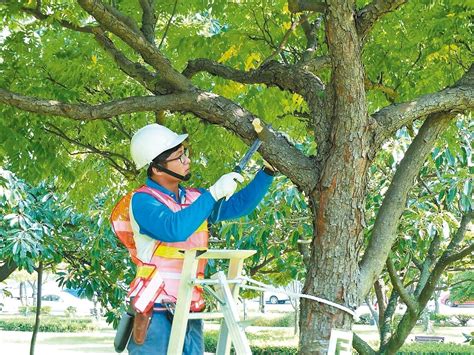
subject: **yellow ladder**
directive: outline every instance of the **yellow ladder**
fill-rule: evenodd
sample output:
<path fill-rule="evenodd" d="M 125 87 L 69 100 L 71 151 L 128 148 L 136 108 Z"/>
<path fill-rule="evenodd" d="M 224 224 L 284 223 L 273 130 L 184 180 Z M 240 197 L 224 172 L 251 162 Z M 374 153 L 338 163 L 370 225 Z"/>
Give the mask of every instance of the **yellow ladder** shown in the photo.
<path fill-rule="evenodd" d="M 173 355 L 182 353 L 188 320 L 193 319 L 215 319 L 222 318 L 216 354 L 221 355 L 229 355 L 232 342 L 237 355 L 251 355 L 249 343 L 243 328 L 240 324 L 238 309 L 235 301 L 239 294 L 240 280 L 244 260 L 257 252 L 253 250 L 209 250 L 200 254 L 195 250 L 189 250 L 184 253 L 184 261 L 174 317 L 170 337 L 167 355 Z M 190 313 L 189 309 L 191 304 L 192 290 L 195 285 L 214 285 L 215 296 L 219 301 L 220 312 L 204 312 Z M 229 265 L 227 276 L 221 271 L 213 275 L 212 279 L 195 279 L 198 263 L 202 259 L 229 259 Z"/>

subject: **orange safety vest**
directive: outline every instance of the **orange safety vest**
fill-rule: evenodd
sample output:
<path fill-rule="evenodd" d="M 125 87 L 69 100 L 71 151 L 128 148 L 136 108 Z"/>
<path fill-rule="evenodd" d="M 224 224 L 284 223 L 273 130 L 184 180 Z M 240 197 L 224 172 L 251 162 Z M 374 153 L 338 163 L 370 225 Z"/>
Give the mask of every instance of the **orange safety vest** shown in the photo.
<path fill-rule="evenodd" d="M 117 204 L 112 213 L 111 218 L 112 227 L 116 235 L 129 250 L 132 260 L 137 266 L 137 274 L 130 286 L 129 297 L 134 297 L 134 305 L 138 312 L 148 311 L 152 307 L 154 302 L 176 302 L 184 259 L 184 255 L 180 250 L 207 250 L 208 244 L 208 229 L 206 220 L 185 242 L 166 243 L 141 234 L 131 212 L 130 205 L 133 194 L 140 192 L 149 194 L 175 212 L 187 207 L 195 201 L 202 193 L 196 189 L 186 189 L 186 199 L 183 204 L 177 203 L 174 199 L 158 190 L 143 185 L 138 189 L 129 193 Z M 195 312 L 204 310 L 205 303 L 202 295 L 203 291 L 201 287 L 194 286 L 190 310 Z M 206 260 L 199 260 L 196 278 L 203 278 Z M 147 254 L 147 250 L 151 250 L 153 252 Z"/>

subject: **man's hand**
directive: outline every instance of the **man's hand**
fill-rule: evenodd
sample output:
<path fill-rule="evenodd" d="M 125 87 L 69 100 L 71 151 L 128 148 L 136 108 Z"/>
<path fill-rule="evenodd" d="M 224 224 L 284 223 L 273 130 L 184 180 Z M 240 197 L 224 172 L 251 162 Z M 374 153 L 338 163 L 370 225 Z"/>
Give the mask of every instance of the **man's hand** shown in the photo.
<path fill-rule="evenodd" d="M 243 176 L 236 172 L 232 172 L 222 176 L 215 184 L 211 186 L 209 190 L 214 199 L 217 201 L 225 197 L 227 201 L 232 195 L 235 191 L 237 187 L 237 181 L 241 183 L 244 181 Z"/>

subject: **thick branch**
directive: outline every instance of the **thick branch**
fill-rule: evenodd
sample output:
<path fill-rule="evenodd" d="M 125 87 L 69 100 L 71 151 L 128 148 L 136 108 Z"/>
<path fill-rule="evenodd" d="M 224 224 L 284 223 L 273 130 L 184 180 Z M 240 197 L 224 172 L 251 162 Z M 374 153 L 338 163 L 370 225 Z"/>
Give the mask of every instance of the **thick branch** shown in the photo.
<path fill-rule="evenodd" d="M 380 322 L 379 332 L 381 348 L 388 340 L 388 338 L 392 332 L 392 318 L 395 313 L 398 302 L 399 296 L 398 292 L 394 288 L 388 300 L 385 313 L 383 318 Z"/>
<path fill-rule="evenodd" d="M 390 279 L 394 288 L 396 289 L 402 301 L 406 304 L 408 309 L 412 312 L 416 312 L 417 308 L 417 305 L 415 300 L 404 287 L 400 279 L 397 274 L 394 266 L 393 261 L 389 256 L 387 259 L 386 264 Z"/>
<path fill-rule="evenodd" d="M 424 95 L 418 98 L 408 102 L 397 104 L 393 104 L 378 111 L 372 115 L 378 126 L 376 130 L 375 147 L 379 147 L 387 138 L 392 136 L 398 129 L 412 122 L 417 119 L 430 114 L 441 112 L 463 112 L 470 109 L 474 109 L 474 66 L 473 64 L 463 77 L 456 85 L 445 89 L 435 93 Z"/>
<path fill-rule="evenodd" d="M 149 71 L 142 65 L 140 63 L 129 60 L 114 44 L 106 35 L 102 30 L 98 29 L 93 32 L 96 40 L 106 52 L 110 54 L 120 69 L 127 75 L 136 80 L 151 92 L 155 94 L 164 94 L 167 92 L 158 85 L 159 79 L 155 74 Z"/>
<path fill-rule="evenodd" d="M 470 212 L 463 215 L 461 221 L 460 226 L 456 232 L 455 236 L 454 237 L 449 244 L 446 251 L 447 253 L 452 254 L 454 250 L 459 244 L 463 239 L 470 221 L 474 218 L 474 212 L 470 210 Z"/>
<path fill-rule="evenodd" d="M 325 68 L 328 68 L 331 63 L 330 57 L 328 56 L 320 56 L 303 63 L 302 68 L 309 71 L 313 73 L 315 73 Z"/>
<path fill-rule="evenodd" d="M 430 275 L 430 271 L 435 263 L 438 255 L 441 242 L 441 237 L 440 233 L 436 233 L 431 243 L 428 251 L 427 256 L 424 261 L 420 270 L 420 275 L 418 283 L 416 288 L 414 292 L 415 297 L 419 296 L 420 292 L 424 287 Z"/>
<path fill-rule="evenodd" d="M 258 136 L 263 143 L 259 151 L 265 159 L 282 173 L 287 176 L 302 190 L 308 193 L 316 184 L 319 174 L 314 160 L 306 156 L 301 152 L 283 135 L 264 125 L 263 130 Z M 257 137 L 251 121 L 258 118 L 232 101 L 220 96 L 209 93 L 197 93 L 198 97 L 189 110 L 206 121 L 222 126 L 232 131 L 238 135 L 248 144 L 254 141 Z"/>
<path fill-rule="evenodd" d="M 363 8 L 357 13 L 357 31 L 359 36 L 363 41 L 378 20 L 384 15 L 395 10 L 409 0 L 374 0 Z"/>
<path fill-rule="evenodd" d="M 92 26 L 79 26 L 65 20 L 59 20 L 55 19 L 61 26 L 69 29 L 74 31 L 86 33 L 92 33 L 92 30 L 96 27 Z M 51 16 L 49 15 L 44 14 L 40 11 L 40 7 L 37 6 L 35 9 L 26 7 L 21 8 L 24 12 L 32 15 L 36 18 L 40 20 L 45 20 L 47 19 Z"/>
<path fill-rule="evenodd" d="M 319 12 L 324 12 L 326 9 L 326 5 L 324 1 L 310 0 L 288 0 L 288 8 L 290 12 L 295 13 L 306 11 Z"/>
<path fill-rule="evenodd" d="M 192 90 L 193 87 L 190 81 L 174 69 L 168 59 L 164 57 L 160 51 L 145 38 L 142 33 L 134 30 L 133 25 L 132 27 L 121 19 L 117 14 L 118 10 L 110 11 L 103 3 L 98 0 L 78 0 L 79 5 L 96 19 L 104 28 L 116 35 L 141 55 L 143 59 L 160 73 L 165 83 L 169 85 L 171 90 L 185 91 Z"/>
<path fill-rule="evenodd" d="M 142 24 L 141 31 L 145 37 L 151 44 L 155 44 L 155 29 L 157 18 L 155 14 L 154 5 L 154 0 L 139 0 L 140 4 L 142 8 Z"/>
<path fill-rule="evenodd" d="M 447 258 L 446 259 L 446 263 L 449 264 L 450 264 L 456 261 L 460 260 L 465 257 L 473 253 L 474 251 L 474 243 L 473 243 L 467 247 L 459 252 L 451 255 Z"/>
<path fill-rule="evenodd" d="M 297 66 L 287 65 L 282 64 L 276 61 L 271 61 L 255 70 L 251 70 L 247 72 L 231 68 L 222 64 L 204 58 L 189 61 L 187 66 L 183 73 L 186 77 L 190 78 L 198 72 L 205 71 L 211 74 L 223 78 L 246 84 L 264 84 L 268 86 L 276 86 L 283 90 L 287 90 L 298 93 L 308 99 L 317 92 L 324 90 L 324 85 L 318 77 L 311 73 Z"/>
<path fill-rule="evenodd" d="M 455 235 L 442 255 L 435 266 L 425 286 L 418 297 L 419 305 L 424 307 L 432 295 L 441 276 L 446 268 L 450 264 L 463 258 L 468 255 L 473 253 L 474 249 L 474 242 L 468 247 L 457 253 L 452 253 L 464 238 L 468 225 L 474 216 L 474 212 L 472 211 L 462 216 L 461 224 Z"/>
<path fill-rule="evenodd" d="M 60 116 L 83 121 L 108 118 L 124 114 L 165 110 L 191 112 L 208 122 L 222 126 L 235 133 L 247 143 L 252 142 L 258 137 L 251 123 L 256 117 L 232 101 L 214 94 L 197 91 L 158 96 L 132 97 L 97 105 L 77 104 L 69 104 L 56 101 L 26 97 L 0 88 L 0 102 L 23 110 L 40 114 Z M 259 151 L 266 160 L 288 177 L 303 190 L 307 192 L 316 185 L 318 174 L 314 161 L 299 151 L 287 138 L 268 127 L 264 127 L 265 134 L 260 137 L 263 143 Z"/>
<path fill-rule="evenodd" d="M 136 80 L 153 93 L 158 94 L 164 94 L 166 91 L 158 86 L 159 79 L 155 74 L 150 72 L 142 65 L 131 61 L 117 48 L 100 27 L 88 26 L 81 27 L 64 20 L 59 20 L 59 24 L 64 27 L 73 30 L 86 33 L 90 33 L 94 35 L 96 40 L 103 49 L 110 54 L 120 69 L 125 73 Z M 39 8 L 34 9 L 23 7 L 22 10 L 27 13 L 34 15 L 38 20 L 45 20 L 51 17 L 50 15 L 46 15 L 40 12 Z"/>
<path fill-rule="evenodd" d="M 423 266 L 422 262 L 418 260 L 414 255 L 413 257 L 412 255 L 411 260 L 417 269 L 421 272 L 423 270 Z"/>
<path fill-rule="evenodd" d="M 413 182 L 435 142 L 438 136 L 447 126 L 453 114 L 433 114 L 426 120 L 405 154 L 397 169 L 390 186 L 385 195 L 384 200 L 376 218 L 372 232 L 372 236 L 361 262 L 361 283 L 360 296 L 364 297 L 381 272 L 390 251 L 391 247 L 397 236 L 397 230 L 400 218 L 405 206 L 408 193 L 413 184 Z"/>
<path fill-rule="evenodd" d="M 320 28 L 322 22 L 322 18 L 318 17 L 314 22 L 315 23 L 310 23 L 308 18 L 306 15 L 302 15 L 303 22 L 301 24 L 303 30 L 307 39 L 306 48 L 303 54 L 303 58 L 302 59 L 303 63 L 308 62 L 314 55 L 318 47 L 318 37 L 317 35 Z"/>
<path fill-rule="evenodd" d="M 70 104 L 52 100 L 46 100 L 20 95 L 0 88 L 0 101 L 1 103 L 16 107 L 22 110 L 45 115 L 61 116 L 81 121 L 87 121 L 108 118 L 123 114 L 138 112 L 154 111 L 167 109 L 176 111 L 180 110 L 182 101 L 188 101 L 194 94 L 175 94 L 159 96 L 130 97 L 125 99 L 113 101 L 103 104 L 95 105 L 81 104 Z"/>
<path fill-rule="evenodd" d="M 367 342 L 366 342 L 355 333 L 353 333 L 353 340 L 352 345 L 356 351 L 360 354 L 365 355 L 375 355 L 376 353 Z"/>
<path fill-rule="evenodd" d="M 17 269 L 18 265 L 12 260 L 9 260 L 5 262 L 0 266 L 0 282 L 2 282 L 5 280 Z"/>
<path fill-rule="evenodd" d="M 385 312 L 386 304 L 384 296 L 383 287 L 382 283 L 380 279 L 377 279 L 374 283 L 374 288 L 376 296 L 379 312 L 378 320 L 377 323 L 380 330 L 380 326 L 383 322 L 385 316 Z"/>

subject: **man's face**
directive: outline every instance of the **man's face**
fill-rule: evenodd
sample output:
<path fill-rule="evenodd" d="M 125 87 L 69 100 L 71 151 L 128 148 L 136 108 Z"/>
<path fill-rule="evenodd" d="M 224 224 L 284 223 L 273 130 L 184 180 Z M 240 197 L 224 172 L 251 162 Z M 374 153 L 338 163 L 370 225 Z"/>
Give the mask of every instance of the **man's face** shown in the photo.
<path fill-rule="evenodd" d="M 166 159 L 165 163 L 165 167 L 170 170 L 178 174 L 185 176 L 190 172 L 190 165 L 191 161 L 189 157 L 185 153 L 185 147 L 181 146 L 178 150 L 174 152 Z"/>

